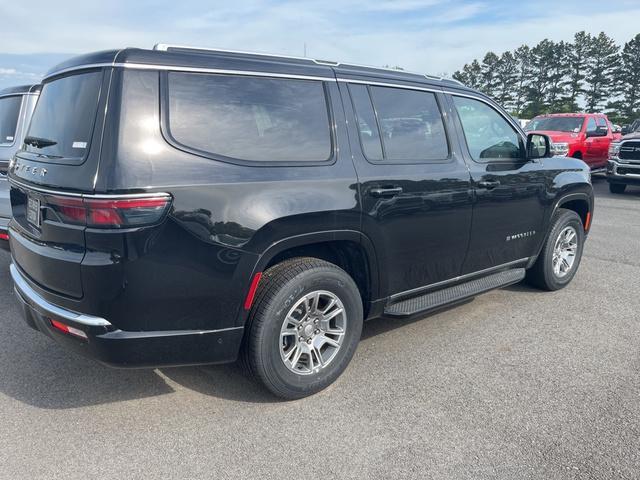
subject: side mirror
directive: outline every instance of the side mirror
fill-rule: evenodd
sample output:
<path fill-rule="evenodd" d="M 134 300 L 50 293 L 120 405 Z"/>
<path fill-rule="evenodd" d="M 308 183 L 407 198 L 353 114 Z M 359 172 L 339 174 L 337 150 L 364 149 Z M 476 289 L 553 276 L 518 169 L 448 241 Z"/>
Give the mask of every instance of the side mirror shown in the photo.
<path fill-rule="evenodd" d="M 623 135 L 627 135 L 629 132 L 629 127 L 630 126 L 626 125 L 621 128 L 621 134 Z"/>
<path fill-rule="evenodd" d="M 547 135 L 534 133 L 527 134 L 527 144 L 526 148 L 527 152 L 527 159 L 531 160 L 543 158 L 547 158 L 553 156 L 552 152 L 551 141 Z"/>

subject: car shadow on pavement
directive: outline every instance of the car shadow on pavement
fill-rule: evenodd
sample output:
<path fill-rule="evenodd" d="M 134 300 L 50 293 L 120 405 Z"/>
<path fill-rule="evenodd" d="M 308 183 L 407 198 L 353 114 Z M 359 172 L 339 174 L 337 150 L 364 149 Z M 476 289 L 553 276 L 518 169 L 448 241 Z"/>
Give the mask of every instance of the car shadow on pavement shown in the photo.
<path fill-rule="evenodd" d="M 247 403 L 278 403 L 282 401 L 270 393 L 251 378 L 249 374 L 243 371 L 238 363 L 220 365 L 211 365 L 192 367 L 163 368 L 160 370 L 167 378 L 183 387 L 201 394 L 228 400 Z"/>
<path fill-rule="evenodd" d="M 9 343 L 1 342 L 0 348 L 5 350 L 0 357 L 2 368 L 0 375 L 0 393 L 37 408 L 50 409 L 66 409 L 105 404 L 163 395 L 174 391 L 158 373 L 152 370 L 120 370 L 112 369 L 62 349 L 51 340 L 35 332 L 26 332 L 26 335 L 15 335 L 15 341 Z"/>

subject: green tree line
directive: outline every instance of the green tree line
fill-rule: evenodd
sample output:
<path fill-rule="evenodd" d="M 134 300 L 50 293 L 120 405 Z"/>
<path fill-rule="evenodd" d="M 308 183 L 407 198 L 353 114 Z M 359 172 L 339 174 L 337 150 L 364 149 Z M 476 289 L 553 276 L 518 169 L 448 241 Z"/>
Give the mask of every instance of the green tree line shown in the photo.
<path fill-rule="evenodd" d="M 607 113 L 613 123 L 628 123 L 640 116 L 640 33 L 621 47 L 603 32 L 595 36 L 582 31 L 575 34 L 572 42 L 543 40 L 533 47 L 523 45 L 513 51 L 507 51 L 499 55 L 489 51 L 480 62 L 477 58 L 453 74 L 453 78 L 494 98 L 515 116 L 523 118 L 531 118 L 539 114 L 585 111 Z"/>

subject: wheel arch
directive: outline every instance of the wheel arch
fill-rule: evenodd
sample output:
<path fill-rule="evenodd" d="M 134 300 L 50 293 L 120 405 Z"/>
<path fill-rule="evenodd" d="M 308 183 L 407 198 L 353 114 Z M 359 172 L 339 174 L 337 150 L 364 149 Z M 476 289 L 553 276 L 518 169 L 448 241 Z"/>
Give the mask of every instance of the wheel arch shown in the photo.
<path fill-rule="evenodd" d="M 270 246 L 259 256 L 251 274 L 252 280 L 258 272 L 263 272 L 271 266 L 290 258 L 304 256 L 318 258 L 336 264 L 347 272 L 355 281 L 360 291 L 363 301 L 363 307 L 366 319 L 369 308 L 370 302 L 378 299 L 380 294 L 379 273 L 376 254 L 373 244 L 369 238 L 361 232 L 353 230 L 331 230 L 303 234 L 285 238 L 274 243 Z M 241 309 L 237 321 L 237 325 L 244 325 L 248 315 L 247 310 Z M 245 296 L 251 287 L 247 286 Z"/>
<path fill-rule="evenodd" d="M 588 195 L 580 193 L 575 193 L 562 197 L 556 204 L 551 216 L 551 219 L 559 208 L 571 210 L 578 214 L 582 220 L 583 226 L 588 227 L 587 222 L 589 220 L 592 213 L 593 205 Z"/>

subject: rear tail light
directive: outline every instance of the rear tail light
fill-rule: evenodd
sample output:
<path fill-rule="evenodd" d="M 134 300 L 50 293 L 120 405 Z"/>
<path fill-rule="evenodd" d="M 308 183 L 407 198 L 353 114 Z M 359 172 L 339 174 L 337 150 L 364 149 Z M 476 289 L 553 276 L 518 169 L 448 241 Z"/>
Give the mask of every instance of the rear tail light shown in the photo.
<path fill-rule="evenodd" d="M 83 331 L 79 329 L 75 328 L 63 323 L 56 320 L 50 319 L 51 326 L 60 331 L 66 334 L 72 335 L 80 338 L 87 339 L 87 334 Z"/>
<path fill-rule="evenodd" d="M 95 228 L 123 228 L 150 225 L 159 222 L 167 211 L 171 202 L 171 197 L 167 194 L 160 194 L 147 197 L 103 199 L 89 198 L 80 198 L 57 196 L 47 196 L 46 201 L 47 205 L 55 212 L 54 216 L 59 222 L 77 225 L 84 225 Z"/>
<path fill-rule="evenodd" d="M 0 240 L 4 240 L 8 241 L 9 240 L 9 236 L 8 233 L 0 233 Z"/>

